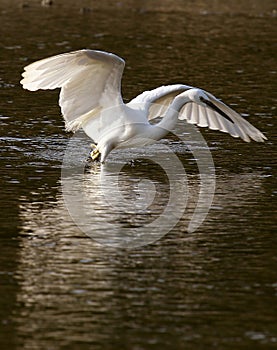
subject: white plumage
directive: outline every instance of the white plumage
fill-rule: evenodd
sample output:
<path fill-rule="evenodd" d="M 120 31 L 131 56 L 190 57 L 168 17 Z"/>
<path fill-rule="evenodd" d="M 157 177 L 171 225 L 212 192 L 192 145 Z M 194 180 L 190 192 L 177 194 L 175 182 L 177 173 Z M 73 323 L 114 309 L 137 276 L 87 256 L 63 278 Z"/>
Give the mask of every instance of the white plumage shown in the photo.
<path fill-rule="evenodd" d="M 239 137 L 248 142 L 252 139 L 262 143 L 266 138 L 262 133 L 232 109 L 204 90 L 180 84 L 159 87 L 142 93 L 128 103 L 124 105 L 121 94 L 121 81 L 125 63 L 123 59 L 113 54 L 94 50 L 80 50 L 51 57 L 32 63 L 26 67 L 21 82 L 24 88 L 30 90 L 61 88 L 59 103 L 65 122 L 67 131 L 74 131 L 81 128 L 98 144 L 93 153 L 93 159 L 101 153 L 101 162 L 104 162 L 109 153 L 115 148 L 119 148 L 143 145 L 164 137 L 174 126 L 177 122 L 178 118 L 192 124 L 229 133 L 232 137 Z M 153 126 L 148 121 L 157 117 L 162 117 L 161 121 Z M 149 142 L 144 141 L 149 138 Z"/>

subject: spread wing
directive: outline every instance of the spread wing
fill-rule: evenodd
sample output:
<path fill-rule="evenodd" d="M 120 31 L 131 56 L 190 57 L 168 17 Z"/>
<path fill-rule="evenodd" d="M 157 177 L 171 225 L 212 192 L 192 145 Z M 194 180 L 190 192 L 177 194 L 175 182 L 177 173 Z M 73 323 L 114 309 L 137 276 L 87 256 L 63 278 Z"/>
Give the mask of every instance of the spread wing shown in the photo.
<path fill-rule="evenodd" d="M 31 64 L 26 67 L 21 82 L 24 88 L 32 91 L 40 89 L 50 89 L 61 88 L 59 103 L 62 113 L 64 117 L 67 130 L 76 130 L 82 126 L 88 119 L 98 115 L 101 109 L 116 105 L 123 103 L 121 95 L 121 79 L 125 63 L 123 59 L 113 54 L 94 50 L 80 50 L 55 56 L 38 61 Z"/>
<path fill-rule="evenodd" d="M 249 142 L 251 137 L 254 141 L 263 142 L 266 138 L 261 132 L 236 112 L 208 92 L 204 91 L 211 101 L 214 106 L 214 109 L 210 106 L 196 103 L 192 101 L 184 104 L 179 113 L 179 120 L 185 120 L 189 123 L 194 124 L 200 127 L 208 127 L 213 130 L 217 130 L 228 133 L 232 136 L 242 138 L 244 141 Z M 138 108 L 145 110 L 148 115 L 149 120 L 159 117 L 163 117 L 166 111 L 177 95 L 192 88 L 191 86 L 177 84 L 175 85 L 163 86 L 150 91 L 147 91 L 139 95 L 128 103 L 132 106 L 138 105 Z"/>
<path fill-rule="evenodd" d="M 234 137 L 239 137 L 246 142 L 250 142 L 252 139 L 258 142 L 263 142 L 267 139 L 261 132 L 231 108 L 211 94 L 205 91 L 205 93 L 209 98 L 213 105 L 213 109 L 208 105 L 206 106 L 198 104 L 194 102 L 190 102 L 184 105 L 179 114 L 179 119 L 185 120 L 189 123 L 197 125 L 201 127 L 207 127 L 213 130 L 218 130 L 229 134 Z"/>

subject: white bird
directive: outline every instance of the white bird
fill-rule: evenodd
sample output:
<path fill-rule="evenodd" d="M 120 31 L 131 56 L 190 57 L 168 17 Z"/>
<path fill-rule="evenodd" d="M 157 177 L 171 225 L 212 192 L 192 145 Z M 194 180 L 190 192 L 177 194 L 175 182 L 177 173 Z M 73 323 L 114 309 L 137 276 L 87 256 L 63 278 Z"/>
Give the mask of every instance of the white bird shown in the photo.
<path fill-rule="evenodd" d="M 144 92 L 126 104 L 123 101 L 121 93 L 121 81 L 125 63 L 123 59 L 111 53 L 86 49 L 58 55 L 37 61 L 25 67 L 21 83 L 25 89 L 32 90 L 61 88 L 59 103 L 64 118 L 67 131 L 75 131 L 82 127 L 86 134 L 96 143 L 91 154 L 92 159 L 100 158 L 102 164 L 113 149 L 141 146 L 160 140 L 176 125 L 178 119 L 184 119 L 189 123 L 228 133 L 234 137 L 239 137 L 248 142 L 252 139 L 258 142 L 263 142 L 267 139 L 261 132 L 233 110 L 207 91 L 182 84 L 163 86 Z M 150 120 L 161 116 L 162 120 L 155 124 L 151 124 Z"/>

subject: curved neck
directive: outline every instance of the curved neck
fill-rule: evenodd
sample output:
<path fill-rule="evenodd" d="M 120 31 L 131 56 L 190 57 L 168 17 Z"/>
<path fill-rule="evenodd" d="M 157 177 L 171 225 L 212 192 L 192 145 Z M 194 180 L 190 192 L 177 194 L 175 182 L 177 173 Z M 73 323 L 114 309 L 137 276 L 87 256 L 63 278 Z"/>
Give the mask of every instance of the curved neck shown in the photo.
<path fill-rule="evenodd" d="M 168 132 L 172 131 L 176 124 L 178 120 L 178 116 L 181 109 L 189 100 L 188 96 L 186 96 L 186 92 L 184 92 L 175 97 L 171 104 L 169 106 L 164 116 L 160 122 L 155 125 L 155 127 L 159 128 L 162 135 L 161 138 L 167 134 Z"/>

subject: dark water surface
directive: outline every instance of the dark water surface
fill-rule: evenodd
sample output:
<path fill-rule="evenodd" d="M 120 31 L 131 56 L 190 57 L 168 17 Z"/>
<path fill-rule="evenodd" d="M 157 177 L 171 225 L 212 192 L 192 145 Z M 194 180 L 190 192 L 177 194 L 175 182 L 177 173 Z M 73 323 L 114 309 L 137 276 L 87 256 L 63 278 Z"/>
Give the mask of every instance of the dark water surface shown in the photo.
<path fill-rule="evenodd" d="M 0 349 L 210 349 L 272 349 L 277 347 L 277 271 L 276 206 L 276 188 L 274 180 L 274 168 L 276 164 L 275 132 L 276 104 L 276 12 L 273 1 L 220 2 L 182 1 L 125 2 L 59 1 L 52 8 L 43 8 L 34 1 L 29 1 L 29 7 L 19 7 L 16 1 L 0 1 L 0 95 L 1 208 L 0 301 Z M 66 134 L 57 104 L 58 91 L 30 92 L 21 89 L 19 82 L 23 66 L 35 60 L 55 54 L 86 47 L 114 52 L 127 60 L 123 82 L 123 94 L 127 101 L 140 92 L 162 85 L 179 82 L 204 88 L 221 98 L 242 113 L 269 138 L 265 144 L 252 143 L 248 144 L 218 132 L 201 130 L 212 152 L 216 171 L 216 190 L 213 205 L 203 225 L 196 232 L 187 233 L 188 222 L 186 216 L 163 238 L 152 244 L 130 250 L 106 248 L 84 234 L 73 222 L 64 204 L 60 180 L 63 156 L 71 135 Z M 122 172 L 122 187 L 127 194 L 136 195 L 133 184 L 141 180 L 152 180 L 158 187 L 155 210 L 162 211 L 167 183 L 151 162 L 142 159 L 126 165 Z M 184 145 L 171 139 L 170 143 L 182 161 L 186 170 L 191 198 L 199 189 L 199 175 L 194 161 Z M 95 216 L 95 228 L 107 223 L 118 224 L 105 207 L 99 207 L 99 216 Z M 131 218 L 125 214 L 119 223 L 132 229 Z M 86 174 L 89 182 L 97 175 L 97 167 Z M 88 182 L 88 194 L 95 188 Z M 188 212 L 193 209 L 193 204 L 188 204 Z"/>

